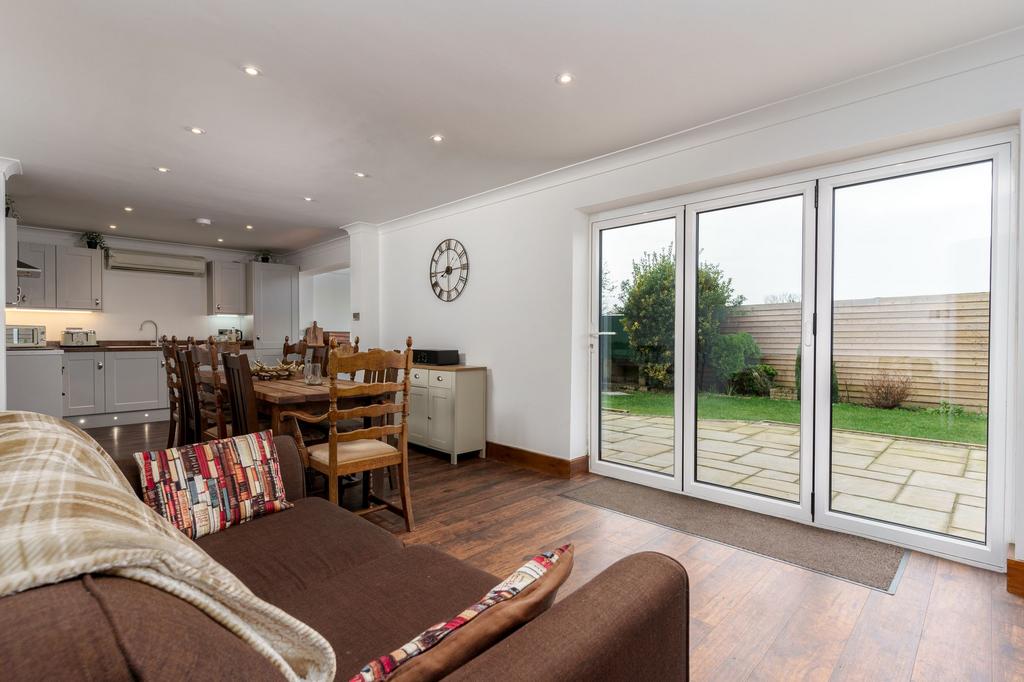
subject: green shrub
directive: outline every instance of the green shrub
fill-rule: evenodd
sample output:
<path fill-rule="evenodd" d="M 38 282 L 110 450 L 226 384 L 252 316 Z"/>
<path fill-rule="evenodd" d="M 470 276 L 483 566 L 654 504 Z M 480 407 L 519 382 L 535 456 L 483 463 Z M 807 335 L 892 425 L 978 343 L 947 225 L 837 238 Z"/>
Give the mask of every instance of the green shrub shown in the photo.
<path fill-rule="evenodd" d="M 831 364 L 831 401 L 834 405 L 840 402 L 840 398 L 839 383 L 834 360 Z M 802 353 L 802 348 L 798 347 L 795 364 L 795 380 L 797 401 L 801 396 L 801 375 Z"/>
<path fill-rule="evenodd" d="M 675 300 L 675 262 L 672 248 L 667 248 L 662 251 L 644 254 L 643 258 L 633 263 L 633 279 L 622 284 L 622 323 L 641 375 L 651 387 L 670 387 L 671 383 L 674 350 Z"/>
<path fill-rule="evenodd" d="M 709 356 L 708 363 L 711 373 L 711 377 L 704 375 L 705 385 L 710 381 L 716 389 L 720 390 L 728 386 L 729 379 L 739 372 L 758 363 L 761 356 L 760 348 L 752 336 L 745 332 L 730 334 L 720 334 L 715 337 Z"/>
<path fill-rule="evenodd" d="M 770 365 L 761 363 L 741 370 L 732 375 L 728 385 L 731 392 L 740 395 L 768 397 L 774 384 L 774 380 L 777 375 L 777 370 Z"/>

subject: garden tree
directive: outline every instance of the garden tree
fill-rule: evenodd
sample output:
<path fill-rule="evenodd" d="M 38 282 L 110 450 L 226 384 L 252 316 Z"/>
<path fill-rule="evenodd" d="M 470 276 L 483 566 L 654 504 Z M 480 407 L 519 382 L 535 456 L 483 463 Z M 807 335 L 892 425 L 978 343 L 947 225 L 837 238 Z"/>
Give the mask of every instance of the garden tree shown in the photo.
<path fill-rule="evenodd" d="M 633 277 L 622 284 L 622 322 L 641 374 L 647 385 L 658 388 L 671 386 L 675 311 L 675 261 L 672 247 L 645 255 L 633 264 Z M 712 387 L 722 389 L 733 374 L 760 361 L 760 350 L 750 334 L 720 334 L 720 326 L 732 308 L 741 304 L 744 298 L 734 293 L 731 278 L 726 277 L 717 264 L 703 263 L 698 267 L 697 336 L 697 375 L 707 378 Z"/>
<path fill-rule="evenodd" d="M 650 387 L 671 387 L 670 371 L 673 365 L 675 304 L 675 262 L 673 248 L 670 246 L 661 251 L 647 252 L 638 260 L 633 262 L 633 277 L 622 284 L 622 325 L 625 330 L 642 378 Z"/>
<path fill-rule="evenodd" d="M 607 262 L 602 264 L 601 281 L 601 311 L 603 315 L 619 313 L 622 303 L 619 293 L 619 288 L 612 279 L 610 269 Z"/>
<path fill-rule="evenodd" d="M 721 324 L 730 313 L 731 309 L 744 303 L 743 296 L 735 294 L 731 278 L 726 277 L 719 265 L 705 262 L 699 265 L 697 275 L 696 346 L 696 372 L 701 388 L 721 390 L 731 375 L 760 360 L 760 350 L 750 335 L 745 333 L 724 335 L 720 333 Z"/>

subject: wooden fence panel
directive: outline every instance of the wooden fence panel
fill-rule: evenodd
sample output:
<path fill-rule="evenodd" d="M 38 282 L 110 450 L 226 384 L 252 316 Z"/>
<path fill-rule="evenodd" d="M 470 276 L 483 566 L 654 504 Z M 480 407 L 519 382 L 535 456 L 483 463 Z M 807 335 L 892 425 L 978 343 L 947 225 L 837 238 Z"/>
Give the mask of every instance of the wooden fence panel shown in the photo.
<path fill-rule="evenodd" d="M 911 375 L 910 396 L 906 404 L 933 407 L 945 402 L 976 410 L 985 410 L 987 406 L 989 343 L 989 295 L 977 293 L 839 301 L 834 304 L 833 348 L 842 401 L 866 403 L 865 383 L 872 377 L 886 371 Z M 775 383 L 783 387 L 795 389 L 795 360 L 800 341 L 800 305 L 795 303 L 740 306 L 722 325 L 723 333 L 748 332 L 757 340 L 765 361 L 780 371 Z"/>

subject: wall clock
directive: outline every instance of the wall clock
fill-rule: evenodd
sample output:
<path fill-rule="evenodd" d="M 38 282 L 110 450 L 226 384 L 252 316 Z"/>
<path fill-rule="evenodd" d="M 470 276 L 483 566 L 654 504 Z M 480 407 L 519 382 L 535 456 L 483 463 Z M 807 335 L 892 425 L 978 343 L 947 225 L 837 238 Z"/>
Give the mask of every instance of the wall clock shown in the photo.
<path fill-rule="evenodd" d="M 454 239 L 446 239 L 437 246 L 432 255 L 430 265 L 430 281 L 433 292 L 441 300 L 445 302 L 452 302 L 462 294 L 468 280 L 469 268 L 468 254 L 462 243 Z"/>

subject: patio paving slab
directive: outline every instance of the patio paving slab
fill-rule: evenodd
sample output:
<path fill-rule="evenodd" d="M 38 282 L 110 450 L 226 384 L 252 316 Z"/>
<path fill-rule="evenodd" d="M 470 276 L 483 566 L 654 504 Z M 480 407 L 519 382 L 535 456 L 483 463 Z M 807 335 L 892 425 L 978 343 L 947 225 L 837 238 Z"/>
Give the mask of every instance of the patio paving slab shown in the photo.
<path fill-rule="evenodd" d="M 983 540 L 987 466 L 987 451 L 980 446 L 856 432 L 834 431 L 833 438 L 832 506 L 834 510 L 976 540 Z M 697 476 L 700 481 L 792 501 L 799 499 L 800 433 L 798 425 L 764 421 L 702 420 L 698 423 Z M 673 418 L 607 412 L 602 416 L 602 458 L 647 470 L 673 474 L 674 465 Z"/>

